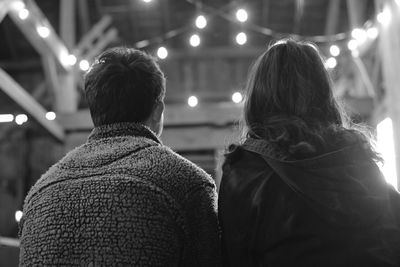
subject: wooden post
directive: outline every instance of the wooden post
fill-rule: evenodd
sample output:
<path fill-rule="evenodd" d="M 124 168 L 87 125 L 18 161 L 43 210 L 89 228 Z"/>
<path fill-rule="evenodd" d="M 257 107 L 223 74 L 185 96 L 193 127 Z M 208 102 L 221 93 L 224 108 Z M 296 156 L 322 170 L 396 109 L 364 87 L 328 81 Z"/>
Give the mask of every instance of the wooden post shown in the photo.
<path fill-rule="evenodd" d="M 400 15 L 399 7 L 395 1 L 387 0 L 382 0 L 377 2 L 381 5 L 382 9 L 389 18 L 390 15 L 390 22 L 386 25 L 381 24 L 380 32 L 379 43 L 382 60 L 382 64 L 383 78 L 388 107 L 387 106 L 388 116 L 391 118 L 393 126 L 393 133 L 395 149 L 397 175 L 399 178 L 400 170 L 400 93 Z M 398 188 L 400 188 L 400 179 L 397 177 L 398 184 Z"/>
<path fill-rule="evenodd" d="M 76 111 L 78 106 L 78 94 L 76 86 L 76 81 L 75 76 L 73 70 L 62 73 L 59 78 L 61 86 L 60 90 L 56 91 L 56 105 L 55 107 L 56 111 L 66 113 L 71 113 Z M 74 47 L 76 42 L 75 37 L 75 0 L 61 0 L 60 5 L 60 35 L 63 40 L 70 51 Z"/>
<path fill-rule="evenodd" d="M 340 6 L 340 0 L 330 0 L 329 2 L 327 18 L 325 28 L 325 33 L 326 35 L 330 35 L 335 34 L 337 27 L 338 20 L 339 16 Z"/>

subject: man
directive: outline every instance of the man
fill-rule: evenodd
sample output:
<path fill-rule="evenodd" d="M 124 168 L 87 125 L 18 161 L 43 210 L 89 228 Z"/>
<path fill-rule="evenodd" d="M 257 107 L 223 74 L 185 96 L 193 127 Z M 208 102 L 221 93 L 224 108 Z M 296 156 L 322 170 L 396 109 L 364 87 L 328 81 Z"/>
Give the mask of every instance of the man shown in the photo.
<path fill-rule="evenodd" d="M 26 197 L 21 225 L 21 243 L 20 266 L 72 265 L 93 266 L 215 266 L 219 264 L 219 240 L 216 210 L 216 194 L 214 181 L 202 170 L 161 144 L 159 137 L 162 132 L 165 88 L 165 78 L 159 67 L 149 55 L 133 49 L 123 48 L 113 48 L 102 53 L 85 77 L 85 93 L 95 127 L 85 144 L 72 151 L 45 173 L 33 187 Z"/>

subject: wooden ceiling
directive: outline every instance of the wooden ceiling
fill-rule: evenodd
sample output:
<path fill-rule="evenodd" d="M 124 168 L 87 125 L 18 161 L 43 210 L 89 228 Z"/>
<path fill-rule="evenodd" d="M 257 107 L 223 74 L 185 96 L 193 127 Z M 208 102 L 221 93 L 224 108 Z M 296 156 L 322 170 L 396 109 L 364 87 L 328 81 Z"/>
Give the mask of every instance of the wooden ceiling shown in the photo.
<path fill-rule="evenodd" d="M 271 37 L 253 31 L 227 20 L 227 16 L 233 17 L 237 7 L 245 7 L 249 14 L 249 21 L 245 24 L 250 24 L 270 29 L 279 33 L 293 33 L 306 36 L 333 34 L 341 32 L 349 32 L 352 27 L 349 18 L 348 6 L 351 0 L 255 0 L 248 1 L 230 0 L 152 0 L 149 4 L 139 0 L 79 0 L 76 7 L 77 33 L 77 41 L 97 22 L 105 15 L 111 16 L 113 20 L 112 24 L 118 31 L 118 38 L 110 45 L 124 45 L 131 46 L 142 40 L 155 39 L 148 49 L 152 49 L 162 43 L 176 49 L 184 49 L 189 48 L 188 41 L 189 36 L 195 31 L 194 22 L 195 16 L 202 11 L 208 18 L 208 25 L 202 33 L 202 47 L 207 48 L 234 45 L 234 36 L 238 31 L 245 30 L 248 35 L 248 45 L 258 47 L 263 46 L 270 41 Z M 12 67 L 13 63 L 22 60 L 26 63 L 26 67 L 36 67 L 33 60 L 39 56 L 9 18 L 5 18 L 0 24 L 0 66 L 8 65 Z M 59 17 L 60 12 L 59 1 L 51 0 L 37 0 L 36 2 L 55 29 L 59 29 Z M 365 0 L 358 13 L 358 24 L 372 18 L 374 13 L 374 0 Z M 163 39 L 164 33 L 178 29 L 183 30 L 176 36 L 169 39 Z"/>

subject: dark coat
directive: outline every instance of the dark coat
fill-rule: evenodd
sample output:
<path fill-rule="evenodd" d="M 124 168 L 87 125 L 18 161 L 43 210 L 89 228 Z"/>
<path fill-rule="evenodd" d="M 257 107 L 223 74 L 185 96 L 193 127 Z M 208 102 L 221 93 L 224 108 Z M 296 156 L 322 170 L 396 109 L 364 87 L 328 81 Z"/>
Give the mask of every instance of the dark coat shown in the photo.
<path fill-rule="evenodd" d="M 67 154 L 62 160 L 50 168 L 31 189 L 25 201 L 21 226 L 21 243 L 20 262 L 21 266 L 145 266 L 216 266 L 219 262 L 219 237 L 216 206 L 216 194 L 214 182 L 211 177 L 202 170 L 164 146 L 150 130 L 140 124 L 122 123 L 95 128 L 86 143 Z"/>
<path fill-rule="evenodd" d="M 356 145 L 346 147 L 317 157 L 301 160 L 286 161 L 273 159 L 266 155 L 266 142 L 249 138 L 245 143 L 228 156 L 224 164 L 219 197 L 219 216 L 222 229 L 222 249 L 224 266 L 400 266 L 400 195 L 394 188 L 386 183 L 375 162 L 368 157 L 362 146 Z"/>

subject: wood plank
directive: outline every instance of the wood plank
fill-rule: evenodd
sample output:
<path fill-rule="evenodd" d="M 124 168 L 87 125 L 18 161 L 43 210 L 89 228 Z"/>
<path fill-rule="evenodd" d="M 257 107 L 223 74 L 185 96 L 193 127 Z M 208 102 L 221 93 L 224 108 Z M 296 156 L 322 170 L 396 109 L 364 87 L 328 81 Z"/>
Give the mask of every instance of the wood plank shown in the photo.
<path fill-rule="evenodd" d="M 63 141 L 64 137 L 64 131 L 60 125 L 55 121 L 50 121 L 45 118 L 46 110 L 9 75 L 5 71 L 0 68 L 0 86 L 3 91 L 12 99 L 34 118 L 58 140 Z"/>

